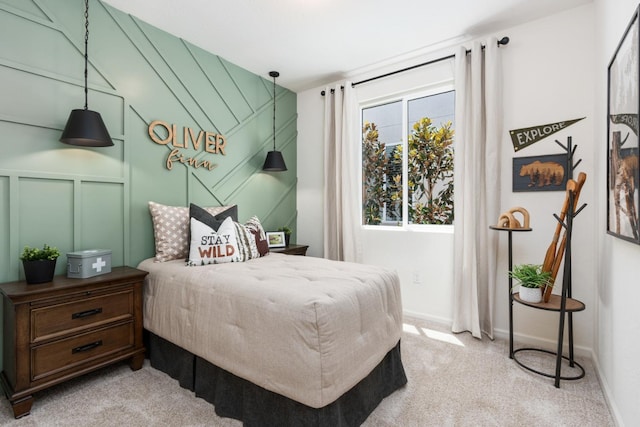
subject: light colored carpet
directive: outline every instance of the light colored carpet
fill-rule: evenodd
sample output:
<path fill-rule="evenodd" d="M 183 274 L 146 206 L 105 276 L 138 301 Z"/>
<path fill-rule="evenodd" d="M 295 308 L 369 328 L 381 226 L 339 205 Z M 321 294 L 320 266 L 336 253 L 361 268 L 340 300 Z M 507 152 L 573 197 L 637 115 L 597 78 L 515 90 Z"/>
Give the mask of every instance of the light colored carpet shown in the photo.
<path fill-rule="evenodd" d="M 405 331 L 402 341 L 402 357 L 409 383 L 384 400 L 365 422 L 365 427 L 390 426 L 592 426 L 605 427 L 614 425 L 590 360 L 577 359 L 586 369 L 586 377 L 576 381 L 562 381 L 559 390 L 554 387 L 553 380 L 526 371 L 508 358 L 508 343 L 502 340 L 476 340 L 468 334 L 451 334 L 444 325 L 405 317 Z M 14 421 L 8 400 L 3 399 L 0 408 L 0 426 L 207 426 L 233 427 L 242 426 L 239 421 L 217 417 L 212 405 L 179 386 L 177 381 L 154 369 L 145 361 L 144 367 L 135 373 L 123 364 L 101 370 L 37 394 L 30 416 Z M 547 357 L 539 362 L 549 369 L 554 362 Z M 528 362 L 537 363 L 538 354 L 527 355 Z"/>

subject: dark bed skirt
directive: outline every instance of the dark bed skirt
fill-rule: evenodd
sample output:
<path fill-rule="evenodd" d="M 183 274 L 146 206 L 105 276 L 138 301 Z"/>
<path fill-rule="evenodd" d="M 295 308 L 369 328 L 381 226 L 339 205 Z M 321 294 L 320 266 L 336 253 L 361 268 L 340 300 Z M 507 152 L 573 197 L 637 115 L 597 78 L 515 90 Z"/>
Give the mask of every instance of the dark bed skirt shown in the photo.
<path fill-rule="evenodd" d="M 152 333 L 148 333 L 148 349 L 151 366 L 166 373 L 178 381 L 181 387 L 194 391 L 197 397 L 201 397 L 215 406 L 215 412 L 220 416 L 242 420 L 244 426 L 318 426 L 337 427 L 360 426 L 384 398 L 406 384 L 407 380 L 402 363 L 399 342 L 372 371 L 369 375 L 331 404 L 319 409 L 310 407 L 278 394 L 267 390 L 228 372 Z"/>

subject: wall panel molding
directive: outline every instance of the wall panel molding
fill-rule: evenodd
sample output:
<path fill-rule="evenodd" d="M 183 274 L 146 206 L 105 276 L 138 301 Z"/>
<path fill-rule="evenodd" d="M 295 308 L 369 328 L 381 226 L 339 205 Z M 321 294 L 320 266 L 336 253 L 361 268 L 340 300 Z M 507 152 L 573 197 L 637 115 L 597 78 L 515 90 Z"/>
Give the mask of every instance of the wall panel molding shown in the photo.
<path fill-rule="evenodd" d="M 97 247 L 112 248 L 116 261 L 132 265 L 154 254 L 152 227 L 147 205 L 150 200 L 171 205 L 186 205 L 191 202 L 209 205 L 237 204 L 244 215 L 258 214 L 266 224 L 295 225 L 297 111 L 295 94 L 277 85 L 276 90 L 277 114 L 275 142 L 287 159 L 288 172 L 276 174 L 263 173 L 260 168 L 272 143 L 272 80 L 248 71 L 97 0 L 90 0 L 89 108 L 101 113 L 116 145 L 109 148 L 83 149 L 62 144 L 57 141 L 71 109 L 84 105 L 83 78 L 84 29 L 81 25 L 84 9 L 83 0 L 0 0 L 0 37 L 13 42 L 0 45 L 0 88 L 7 96 L 0 98 L 0 132 L 7 138 L 6 153 L 0 161 L 0 196 L 5 204 L 0 212 L 8 218 L 0 222 L 3 238 L 1 263 L 4 281 L 20 278 L 19 254 L 23 245 L 37 240 L 61 247 L 62 252 Z M 148 124 L 154 120 L 161 120 L 179 127 L 223 134 L 228 143 L 224 154 L 212 154 L 189 147 L 181 149 L 185 156 L 213 161 L 219 166 L 210 171 L 179 164 L 167 171 L 165 159 L 174 147 L 157 145 L 148 136 Z M 32 206 L 62 217 L 38 222 L 36 213 L 23 211 Z M 65 271 L 62 261 L 58 271 Z"/>

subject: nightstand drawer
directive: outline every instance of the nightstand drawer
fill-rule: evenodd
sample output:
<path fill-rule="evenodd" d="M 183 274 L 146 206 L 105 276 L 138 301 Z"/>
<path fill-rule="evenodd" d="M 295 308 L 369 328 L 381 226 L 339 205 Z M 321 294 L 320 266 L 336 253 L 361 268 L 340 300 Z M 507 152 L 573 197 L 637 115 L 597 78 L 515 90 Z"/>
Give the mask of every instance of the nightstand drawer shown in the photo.
<path fill-rule="evenodd" d="M 72 332 L 119 320 L 129 319 L 133 316 L 134 306 L 133 291 L 129 289 L 124 291 L 57 305 L 34 309 L 31 312 L 31 342 L 36 343 Z"/>
<path fill-rule="evenodd" d="M 81 364 L 134 346 L 134 322 L 129 322 L 89 333 L 76 336 L 35 347 L 31 350 L 32 356 L 32 381 L 37 381 L 46 376 L 53 375 L 61 371 L 73 370 Z"/>

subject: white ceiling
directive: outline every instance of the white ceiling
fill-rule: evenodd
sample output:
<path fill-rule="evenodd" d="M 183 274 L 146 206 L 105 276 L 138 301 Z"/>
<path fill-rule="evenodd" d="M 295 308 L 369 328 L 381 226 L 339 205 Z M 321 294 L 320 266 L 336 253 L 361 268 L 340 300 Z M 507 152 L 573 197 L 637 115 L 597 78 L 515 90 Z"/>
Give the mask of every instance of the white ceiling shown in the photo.
<path fill-rule="evenodd" d="M 490 34 L 500 38 L 503 29 L 591 2 L 590 0 L 319 0 L 103 0 L 108 4 L 219 56 L 243 68 L 269 79 L 268 72 L 274 70 L 281 72 L 277 83 L 296 92 L 315 87 L 347 77 L 357 71 L 369 68 L 376 64 L 423 53 L 469 38 Z"/>

